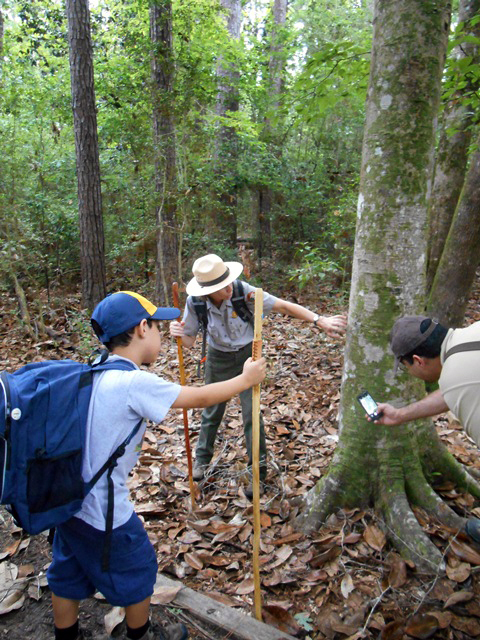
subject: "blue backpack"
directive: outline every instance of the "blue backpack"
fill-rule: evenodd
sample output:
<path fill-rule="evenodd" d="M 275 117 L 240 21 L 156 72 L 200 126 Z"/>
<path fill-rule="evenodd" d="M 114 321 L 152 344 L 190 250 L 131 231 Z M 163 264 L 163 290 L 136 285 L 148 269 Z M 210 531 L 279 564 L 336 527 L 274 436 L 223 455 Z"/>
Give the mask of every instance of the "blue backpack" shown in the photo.
<path fill-rule="evenodd" d="M 106 523 L 107 540 L 110 536 L 113 523 L 113 484 L 111 474 L 119 458 L 142 424 L 141 419 L 124 442 L 117 448 L 90 482 L 86 483 L 81 479 L 88 411 L 94 374 L 108 369 L 133 370 L 135 365 L 124 360 L 105 362 L 109 353 L 104 351 L 93 364 L 84 364 L 69 360 L 47 361 L 29 364 L 12 373 L 0 372 L 0 504 L 5 504 L 18 524 L 28 533 L 35 534 L 54 527 L 70 518 L 81 509 L 84 498 L 103 474 L 108 473 L 109 494 Z"/>

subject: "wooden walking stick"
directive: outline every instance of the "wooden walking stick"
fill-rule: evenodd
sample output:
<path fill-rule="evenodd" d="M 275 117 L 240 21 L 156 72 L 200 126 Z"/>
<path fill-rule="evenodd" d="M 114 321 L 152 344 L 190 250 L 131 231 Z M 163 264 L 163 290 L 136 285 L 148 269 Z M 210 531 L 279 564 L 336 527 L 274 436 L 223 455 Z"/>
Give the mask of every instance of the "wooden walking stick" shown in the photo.
<path fill-rule="evenodd" d="M 258 620 L 262 621 L 261 591 L 259 561 L 260 535 L 261 531 L 260 510 L 260 484 L 259 461 L 260 437 L 260 384 L 253 386 L 252 399 L 252 475 L 254 530 L 253 549 L 254 602 L 255 616 Z M 254 335 L 252 354 L 252 359 L 257 360 L 261 357 L 262 343 L 263 290 L 256 287 L 255 292 Z"/>
<path fill-rule="evenodd" d="M 187 459 L 189 480 L 191 503 L 192 511 L 195 507 L 195 487 L 193 479 L 192 457 L 189 434 L 188 417 L 187 409 L 183 408 L 183 417 L 185 440 Z M 186 380 L 181 336 L 176 338 L 178 351 L 180 378 L 180 382 L 182 386 L 186 384 Z M 175 307 L 179 309 L 179 302 L 178 283 L 174 282 L 172 286 L 173 302 Z"/>

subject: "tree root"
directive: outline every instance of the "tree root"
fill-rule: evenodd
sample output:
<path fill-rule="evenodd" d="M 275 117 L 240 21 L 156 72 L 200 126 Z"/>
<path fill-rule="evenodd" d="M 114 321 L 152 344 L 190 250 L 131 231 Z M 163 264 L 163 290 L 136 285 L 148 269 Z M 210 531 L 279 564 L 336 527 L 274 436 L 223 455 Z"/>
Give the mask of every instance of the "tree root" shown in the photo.
<path fill-rule="evenodd" d="M 392 495 L 389 491 L 384 491 L 381 500 L 382 504 L 381 511 L 385 519 L 386 530 L 387 535 L 404 559 L 413 562 L 419 571 L 430 574 L 445 571 L 445 563 L 442 555 L 424 532 L 410 508 L 405 494 L 396 493 Z"/>
<path fill-rule="evenodd" d="M 341 477 L 335 477 L 335 474 L 330 473 L 318 482 L 315 487 L 308 491 L 304 499 L 301 512 L 296 518 L 294 522 L 295 527 L 303 532 L 308 533 L 315 531 L 324 523 L 327 517 L 337 509 L 339 505 L 340 487 Z"/>
<path fill-rule="evenodd" d="M 404 472 L 405 480 L 405 487 L 408 498 L 411 503 L 423 509 L 429 514 L 445 525 L 452 529 L 460 530 L 465 525 L 465 519 L 460 516 L 443 501 L 426 480 L 425 473 L 418 458 L 414 457 L 406 460 Z"/>
<path fill-rule="evenodd" d="M 416 434 L 422 457 L 423 472 L 432 483 L 434 479 L 432 472 L 440 473 L 443 480 L 449 480 L 455 483 L 457 487 L 469 493 L 476 498 L 480 499 L 480 472 L 474 474 L 467 470 L 465 466 L 456 460 L 439 438 L 432 422 L 430 425 L 419 429 Z"/>

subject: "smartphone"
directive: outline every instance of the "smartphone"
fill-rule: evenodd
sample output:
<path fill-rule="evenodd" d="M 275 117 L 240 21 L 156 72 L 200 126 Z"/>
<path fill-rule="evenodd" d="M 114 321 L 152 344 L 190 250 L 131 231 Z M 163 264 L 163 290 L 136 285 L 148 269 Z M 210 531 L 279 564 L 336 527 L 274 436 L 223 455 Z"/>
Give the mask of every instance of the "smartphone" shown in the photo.
<path fill-rule="evenodd" d="M 378 405 L 372 397 L 366 390 L 357 396 L 358 401 L 368 415 L 373 421 L 378 420 L 382 416 L 382 412 L 378 412 Z"/>

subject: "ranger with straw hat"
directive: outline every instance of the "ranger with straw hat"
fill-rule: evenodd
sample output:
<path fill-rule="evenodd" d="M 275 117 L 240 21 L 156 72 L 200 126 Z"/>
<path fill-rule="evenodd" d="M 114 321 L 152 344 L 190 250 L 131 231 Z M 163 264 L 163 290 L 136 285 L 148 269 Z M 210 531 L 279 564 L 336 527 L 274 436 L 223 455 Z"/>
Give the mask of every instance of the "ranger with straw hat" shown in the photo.
<path fill-rule="evenodd" d="M 253 295 L 255 288 L 237 279 L 244 269 L 240 262 L 225 262 L 216 254 L 210 254 L 195 260 L 192 270 L 194 276 L 185 288 L 188 296 L 182 322 L 175 321 L 170 324 L 170 334 L 175 337 L 181 337 L 183 345 L 188 348 L 193 346 L 197 335 L 202 328 L 202 315 L 205 314 L 206 328 L 205 334 L 208 347 L 205 369 L 205 380 L 207 384 L 229 379 L 242 370 L 243 364 L 252 353 L 253 326 L 250 320 L 254 307 Z M 311 323 L 332 337 L 337 337 L 346 330 L 346 317 L 342 315 L 328 317 L 319 315 L 302 306 L 263 292 L 263 314 L 277 312 Z M 203 478 L 213 456 L 216 434 L 224 414 L 226 402 L 204 410 L 202 414 L 201 427 L 196 449 L 196 457 L 193 473 L 195 481 Z M 252 463 L 252 393 L 250 389 L 240 394 L 249 467 Z M 260 478 L 263 484 L 267 474 L 266 447 L 263 419 L 261 420 L 260 435 Z M 251 482 L 245 493 L 247 497 L 252 498 L 252 487 Z"/>

